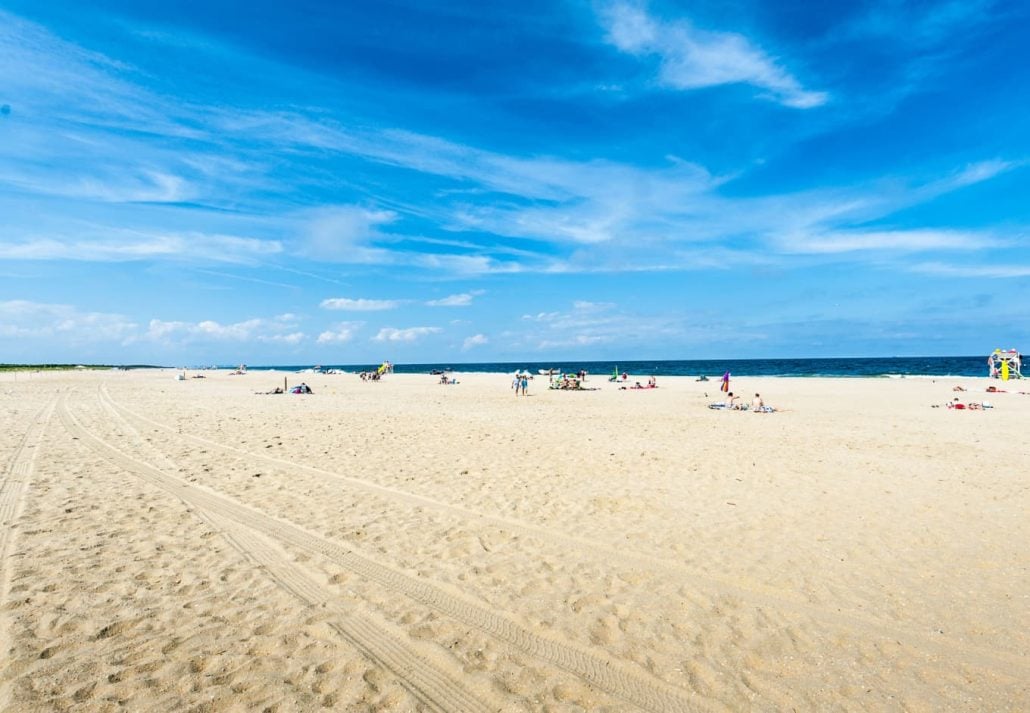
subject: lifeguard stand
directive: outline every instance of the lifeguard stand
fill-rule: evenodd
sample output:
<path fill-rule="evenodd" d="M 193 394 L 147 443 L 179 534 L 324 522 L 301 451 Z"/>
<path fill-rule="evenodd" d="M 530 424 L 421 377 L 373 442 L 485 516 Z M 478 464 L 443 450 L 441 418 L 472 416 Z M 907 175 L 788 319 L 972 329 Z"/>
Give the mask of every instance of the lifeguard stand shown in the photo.
<path fill-rule="evenodd" d="M 1021 372 L 1021 355 L 1016 349 L 1005 350 L 997 349 L 988 357 L 989 373 L 990 378 L 998 378 L 1004 380 L 1023 378 Z"/>

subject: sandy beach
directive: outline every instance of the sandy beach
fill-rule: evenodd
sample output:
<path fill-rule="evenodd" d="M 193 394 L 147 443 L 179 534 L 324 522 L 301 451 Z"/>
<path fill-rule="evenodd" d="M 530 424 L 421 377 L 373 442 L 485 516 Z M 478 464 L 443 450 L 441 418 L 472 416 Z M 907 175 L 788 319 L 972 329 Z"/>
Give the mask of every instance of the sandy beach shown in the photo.
<path fill-rule="evenodd" d="M 1018 711 L 1030 709 L 1030 394 L 1030 384 L 1007 383 L 1007 393 L 985 393 L 988 379 L 740 378 L 732 386 L 748 402 L 757 391 L 778 413 L 712 411 L 719 383 L 663 377 L 655 390 L 622 391 L 599 376 L 586 382 L 599 391 L 551 392 L 537 376 L 525 398 L 512 395 L 510 375 L 456 374 L 458 385 L 442 386 L 432 376 L 390 375 L 377 384 L 349 375 L 201 372 L 206 378 L 175 381 L 175 370 L 0 374 L 0 643 L 0 710 L 11 711 L 727 711 Z M 284 380 L 309 383 L 314 395 L 263 395 Z M 958 411 L 939 407 L 955 397 L 994 408 Z"/>

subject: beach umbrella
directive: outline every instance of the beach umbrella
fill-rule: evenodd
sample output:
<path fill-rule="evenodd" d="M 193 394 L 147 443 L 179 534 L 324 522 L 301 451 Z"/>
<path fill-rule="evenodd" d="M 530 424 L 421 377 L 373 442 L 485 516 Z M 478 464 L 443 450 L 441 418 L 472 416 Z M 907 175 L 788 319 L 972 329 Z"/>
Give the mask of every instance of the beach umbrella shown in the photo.
<path fill-rule="evenodd" d="M 728 393 L 729 391 L 730 375 L 730 371 L 727 370 L 724 374 L 722 378 L 722 383 L 720 387 L 720 391 Z"/>

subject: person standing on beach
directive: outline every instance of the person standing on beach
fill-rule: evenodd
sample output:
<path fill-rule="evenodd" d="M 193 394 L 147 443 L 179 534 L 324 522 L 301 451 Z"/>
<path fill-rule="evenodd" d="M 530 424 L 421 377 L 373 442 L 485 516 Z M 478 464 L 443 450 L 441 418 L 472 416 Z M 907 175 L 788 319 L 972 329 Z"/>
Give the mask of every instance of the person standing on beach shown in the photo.
<path fill-rule="evenodd" d="M 520 383 L 523 397 L 527 395 L 528 383 L 528 374 L 521 374 L 521 379 Z"/>
<path fill-rule="evenodd" d="M 725 393 L 729 393 L 730 375 L 730 371 L 727 370 L 724 374 L 722 378 L 722 382 L 720 390 Z"/>

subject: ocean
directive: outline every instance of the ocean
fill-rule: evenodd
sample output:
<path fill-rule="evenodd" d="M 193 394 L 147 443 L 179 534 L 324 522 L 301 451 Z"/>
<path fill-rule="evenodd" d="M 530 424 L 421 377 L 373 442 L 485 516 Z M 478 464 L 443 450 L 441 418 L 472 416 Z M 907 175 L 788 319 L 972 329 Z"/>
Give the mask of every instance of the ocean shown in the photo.
<path fill-rule="evenodd" d="M 988 370 L 985 356 L 936 357 L 834 358 L 781 359 L 614 361 L 579 361 L 575 360 L 539 362 L 503 362 L 394 364 L 395 373 L 428 373 L 441 370 L 450 370 L 466 372 L 509 373 L 524 369 L 533 373 L 552 368 L 571 373 L 583 370 L 596 375 L 624 371 L 633 375 L 678 376 L 721 376 L 726 370 L 737 376 L 814 377 L 906 377 L 939 376 L 987 377 Z M 374 370 L 379 364 L 321 364 L 322 368 L 351 372 Z M 248 366 L 249 370 L 299 371 L 312 368 L 312 364 L 300 365 Z"/>

